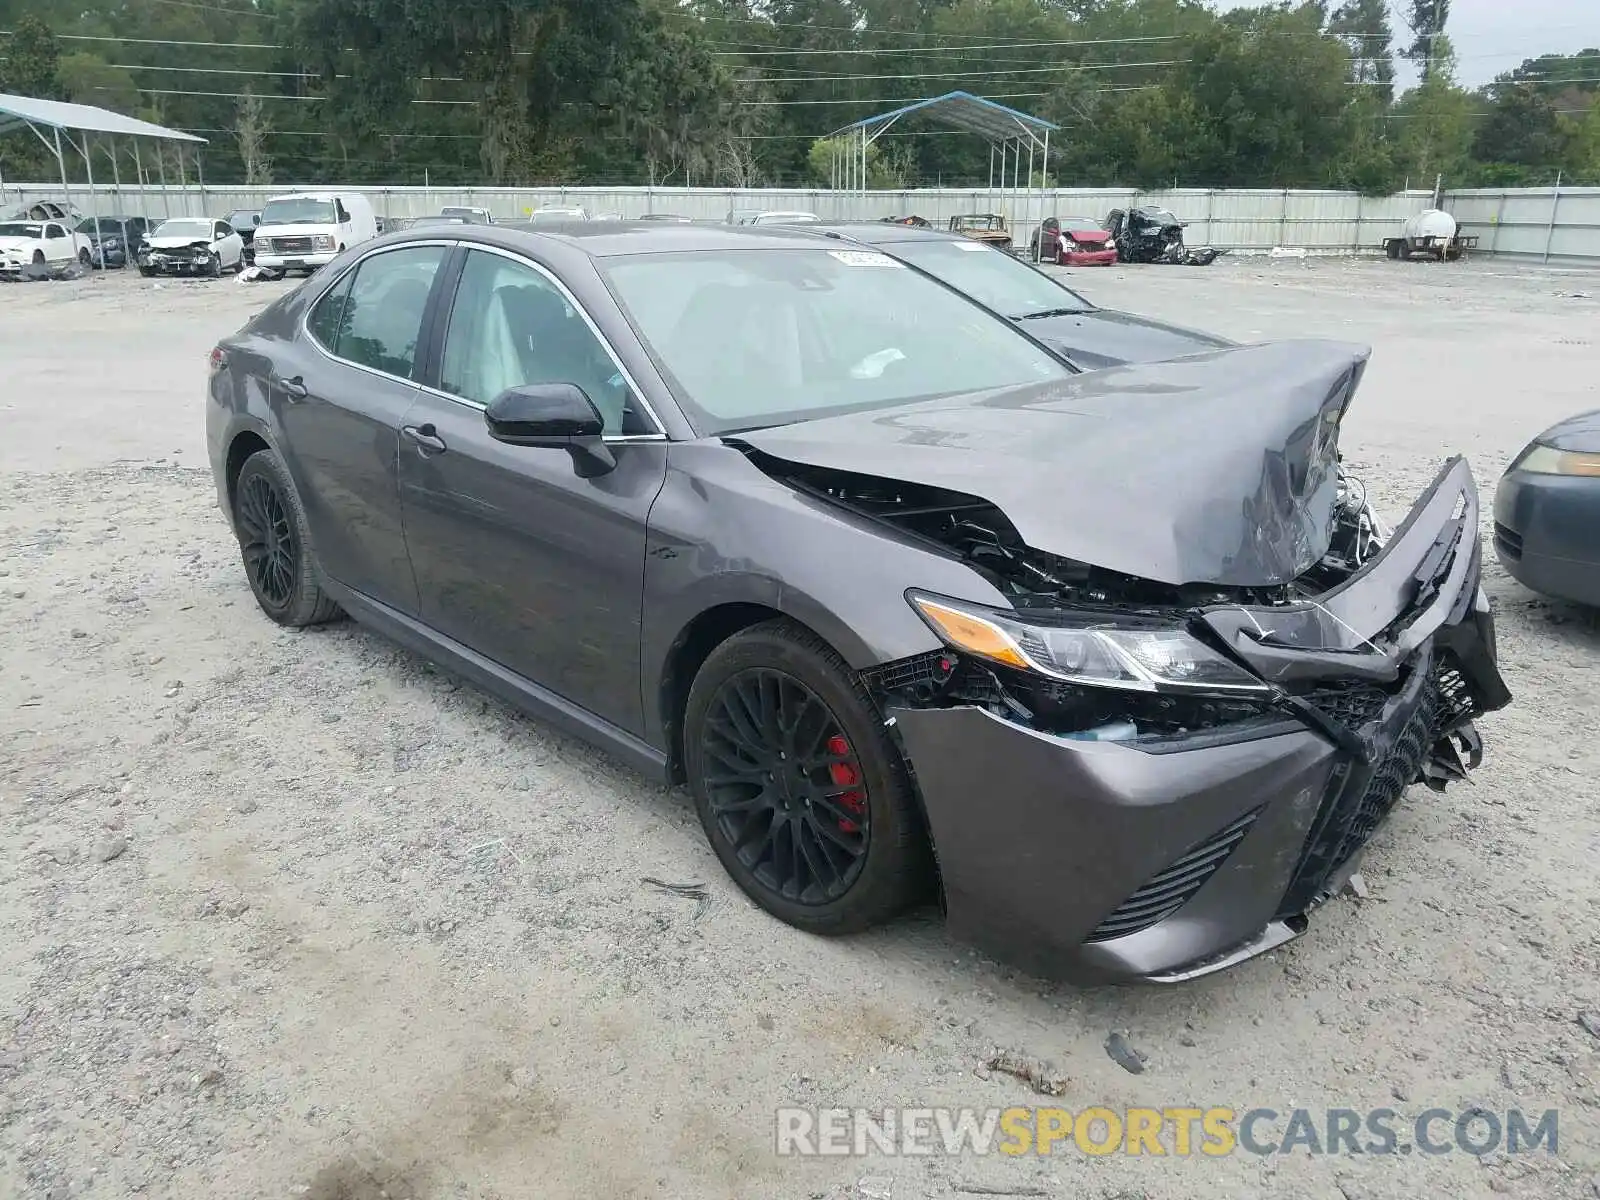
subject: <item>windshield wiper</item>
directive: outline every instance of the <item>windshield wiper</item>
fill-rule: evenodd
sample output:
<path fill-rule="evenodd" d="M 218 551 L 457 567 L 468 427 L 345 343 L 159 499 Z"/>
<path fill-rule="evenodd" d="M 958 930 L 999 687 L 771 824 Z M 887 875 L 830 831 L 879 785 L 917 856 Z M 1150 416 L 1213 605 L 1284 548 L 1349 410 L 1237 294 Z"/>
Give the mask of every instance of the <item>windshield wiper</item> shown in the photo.
<path fill-rule="evenodd" d="M 1040 310 L 1017 315 L 1011 318 L 1018 321 L 1035 319 L 1050 318 L 1071 315 L 1080 315 L 1091 310 L 1081 307 L 1065 307 Z"/>

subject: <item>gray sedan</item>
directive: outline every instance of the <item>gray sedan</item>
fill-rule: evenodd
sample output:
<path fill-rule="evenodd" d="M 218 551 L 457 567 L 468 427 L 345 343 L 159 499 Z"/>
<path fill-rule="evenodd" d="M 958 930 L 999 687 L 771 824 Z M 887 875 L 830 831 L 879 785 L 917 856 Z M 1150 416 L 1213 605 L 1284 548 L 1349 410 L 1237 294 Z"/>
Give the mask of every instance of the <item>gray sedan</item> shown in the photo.
<path fill-rule="evenodd" d="M 1219 969 L 1297 936 L 1412 781 L 1443 787 L 1479 762 L 1473 718 L 1510 700 L 1495 666 L 1492 620 L 1478 588 L 1477 497 L 1466 462 L 1451 460 L 1392 537 L 1338 472 L 1338 427 L 1367 363 L 1364 347 L 1311 341 L 1245 348 L 1082 374 L 988 309 L 876 250 L 797 231 L 614 222 L 539 232 L 471 225 L 401 233 L 346 253 L 214 349 L 206 421 L 215 481 L 261 612 L 295 627 L 350 615 L 538 717 L 607 748 L 653 779 L 686 782 L 717 857 L 752 901 L 797 928 L 828 935 L 861 930 L 939 894 L 953 933 L 1046 974 L 1179 981 Z"/>
<path fill-rule="evenodd" d="M 1541 434 L 1520 453 L 1503 477 L 1496 492 L 1494 539 L 1498 559 L 1512 576 L 1536 592 L 1600 607 L 1600 414 L 1599 410 L 1569 418 Z"/>
<path fill-rule="evenodd" d="M 1060 282 L 1059 278 L 1027 264 L 1011 254 L 957 234 L 888 223 L 842 223 L 811 228 L 873 246 L 937 278 L 1019 324 L 1027 332 L 1085 369 L 1156 361 L 1223 348 L 1235 344 L 1219 336 L 1118 311 L 1101 309 Z"/>

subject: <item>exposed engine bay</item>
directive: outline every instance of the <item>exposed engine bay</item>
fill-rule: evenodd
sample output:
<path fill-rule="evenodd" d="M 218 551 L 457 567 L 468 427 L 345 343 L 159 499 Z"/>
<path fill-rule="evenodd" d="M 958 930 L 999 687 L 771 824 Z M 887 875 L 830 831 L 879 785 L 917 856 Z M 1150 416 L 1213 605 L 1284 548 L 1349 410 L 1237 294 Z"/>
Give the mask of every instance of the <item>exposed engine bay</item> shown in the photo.
<path fill-rule="evenodd" d="M 1325 555 L 1291 584 L 1262 588 L 1170 584 L 1134 577 L 1028 547 L 1001 509 L 978 497 L 930 486 L 793 463 L 750 452 L 765 473 L 843 509 L 896 528 L 941 553 L 957 556 L 992 583 L 1022 616 L 1045 624 L 1061 613 L 1120 621 L 1143 618 L 1177 624 L 1214 642 L 1195 615 L 1216 606 L 1285 607 L 1314 599 L 1351 577 L 1381 551 L 1388 532 L 1369 504 L 1364 484 L 1340 467 Z M 879 668 L 871 681 L 888 702 L 932 706 L 974 704 L 1043 732 L 1087 740 L 1138 742 L 1147 749 L 1226 727 L 1231 735 L 1305 723 L 1306 700 L 1358 721 L 1383 709 L 1387 689 L 1355 680 L 1324 679 L 1311 686 L 1287 686 L 1275 699 L 1117 690 L 1060 681 L 949 650 Z"/>

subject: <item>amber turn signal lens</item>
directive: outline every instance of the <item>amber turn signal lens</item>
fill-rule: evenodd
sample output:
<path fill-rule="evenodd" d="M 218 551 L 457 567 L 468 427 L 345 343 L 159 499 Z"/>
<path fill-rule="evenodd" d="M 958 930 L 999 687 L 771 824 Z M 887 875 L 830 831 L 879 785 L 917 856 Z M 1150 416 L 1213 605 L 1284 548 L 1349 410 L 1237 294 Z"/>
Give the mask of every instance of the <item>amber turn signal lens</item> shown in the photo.
<path fill-rule="evenodd" d="M 951 608 L 926 597 L 912 597 L 912 602 L 942 637 L 953 647 L 1022 669 L 1028 669 L 1030 665 L 1019 650 L 1012 638 L 997 626 L 974 615 Z"/>

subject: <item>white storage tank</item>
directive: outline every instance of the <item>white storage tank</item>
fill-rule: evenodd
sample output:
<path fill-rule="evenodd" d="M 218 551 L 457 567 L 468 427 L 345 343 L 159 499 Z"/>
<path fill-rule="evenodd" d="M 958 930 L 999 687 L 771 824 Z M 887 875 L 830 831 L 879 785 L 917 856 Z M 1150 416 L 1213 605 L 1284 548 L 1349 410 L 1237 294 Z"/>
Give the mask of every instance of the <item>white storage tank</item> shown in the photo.
<path fill-rule="evenodd" d="M 1448 243 L 1457 233 L 1457 223 L 1449 213 L 1436 209 L 1428 209 L 1406 220 L 1403 231 L 1405 238 L 1414 245 L 1443 242 Z"/>

